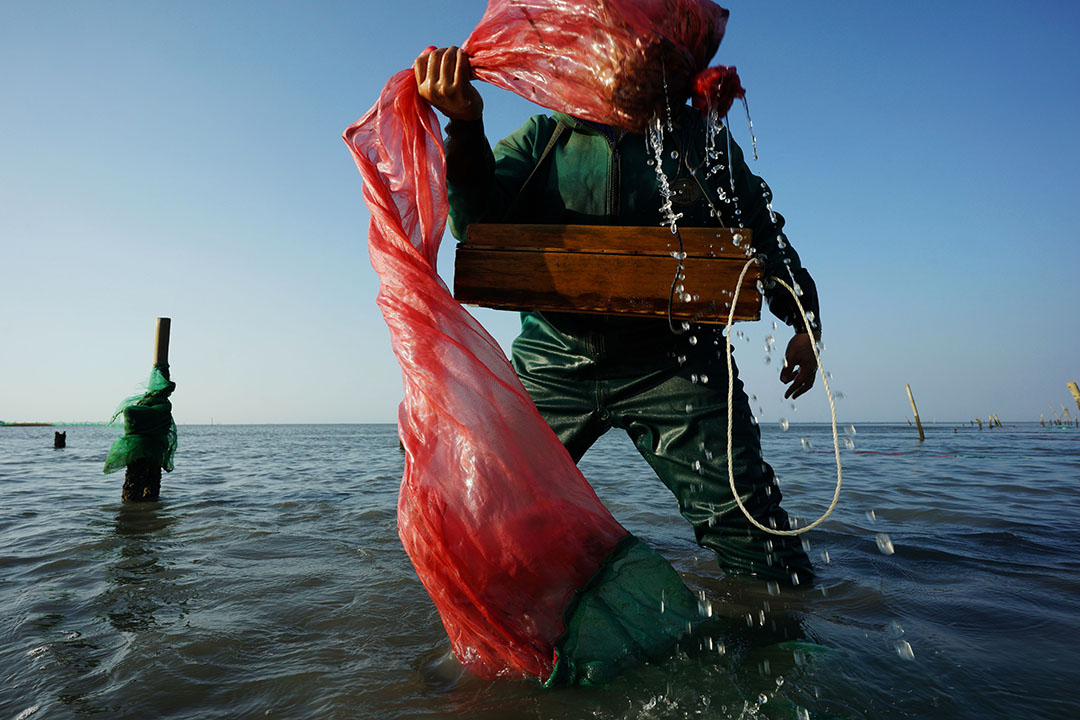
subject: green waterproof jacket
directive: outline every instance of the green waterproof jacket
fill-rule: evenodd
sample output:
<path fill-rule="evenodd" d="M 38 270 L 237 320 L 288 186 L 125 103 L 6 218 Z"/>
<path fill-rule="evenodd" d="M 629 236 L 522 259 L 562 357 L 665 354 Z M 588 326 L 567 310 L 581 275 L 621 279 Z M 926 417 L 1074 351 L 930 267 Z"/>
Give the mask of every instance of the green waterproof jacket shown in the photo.
<path fill-rule="evenodd" d="M 664 224 L 660 208 L 663 203 L 655 163 L 645 137 L 557 113 L 551 116 L 537 115 L 491 149 L 485 137 L 482 121 L 451 121 L 447 127 L 447 179 L 451 233 L 461 240 L 472 222 L 500 222 L 650 226 Z M 765 183 L 748 169 L 741 150 L 722 129 L 713 147 L 721 156 L 706 164 L 706 128 L 701 114 L 687 105 L 674 112 L 673 129 L 665 131 L 662 167 L 672 191 L 673 212 L 683 214 L 677 224 L 686 227 L 749 227 L 766 278 L 779 276 L 802 293 L 800 300 L 810 313 L 814 331 L 820 331 L 820 316 L 815 285 L 783 233 L 784 219 L 770 208 L 771 192 Z M 774 315 L 800 332 L 806 331 L 790 293 L 766 281 L 764 294 Z M 707 177 L 710 166 L 718 164 L 725 168 Z M 559 124 L 564 125 L 551 148 L 549 144 Z M 573 322 L 587 325 L 592 321 L 579 316 Z M 637 323 L 656 324 L 648 319 Z"/>

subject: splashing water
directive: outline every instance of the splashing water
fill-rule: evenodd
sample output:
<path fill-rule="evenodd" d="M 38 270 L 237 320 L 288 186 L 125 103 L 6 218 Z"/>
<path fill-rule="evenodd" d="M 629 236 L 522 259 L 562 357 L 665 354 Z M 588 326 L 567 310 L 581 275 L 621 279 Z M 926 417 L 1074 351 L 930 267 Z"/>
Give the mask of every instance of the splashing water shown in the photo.
<path fill-rule="evenodd" d="M 654 161 L 654 166 L 662 202 L 660 209 L 662 218 L 661 225 L 670 228 L 673 234 L 677 234 L 677 222 L 683 217 L 683 213 L 675 213 L 673 206 L 673 196 L 667 176 L 663 169 L 664 125 L 663 121 L 659 116 L 655 116 L 649 127 L 646 137 L 647 147 Z M 680 257 L 680 264 L 678 272 L 682 273 L 682 257 Z M 679 253 L 683 256 L 680 238 L 680 246 Z M 670 129 L 670 116 L 667 122 Z"/>
<path fill-rule="evenodd" d="M 877 546 L 880 552 L 885 555 L 893 555 L 895 551 L 891 538 L 886 534 L 880 533 L 875 536 Z"/>
<path fill-rule="evenodd" d="M 753 156 L 755 161 L 759 160 L 757 149 L 757 145 L 756 136 L 754 132 L 753 124 L 746 99 L 743 96 L 742 101 L 747 119 L 752 142 Z"/>

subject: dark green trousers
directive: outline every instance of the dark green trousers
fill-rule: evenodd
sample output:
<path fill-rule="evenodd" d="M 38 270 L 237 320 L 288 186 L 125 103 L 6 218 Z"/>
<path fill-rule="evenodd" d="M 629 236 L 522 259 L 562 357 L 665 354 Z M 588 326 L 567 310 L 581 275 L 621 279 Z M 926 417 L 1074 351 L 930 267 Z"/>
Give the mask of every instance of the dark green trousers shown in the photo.
<path fill-rule="evenodd" d="M 577 462 L 600 436 L 613 427 L 625 430 L 645 460 L 676 497 L 682 515 L 692 524 L 698 544 L 715 552 L 721 569 L 732 574 L 748 574 L 789 584 L 808 585 L 813 579 L 813 569 L 797 538 L 770 535 L 751 526 L 732 498 L 727 471 L 727 374 L 720 329 L 697 327 L 678 336 L 670 331 L 666 322 L 597 316 L 527 313 L 522 315 L 522 332 L 513 344 L 512 363 L 544 419 Z M 780 506 L 781 494 L 771 467 L 762 459 L 759 429 L 753 421 L 748 399 L 735 373 L 733 448 L 735 484 L 743 503 L 760 524 L 778 529 L 789 529 L 788 515 Z"/>

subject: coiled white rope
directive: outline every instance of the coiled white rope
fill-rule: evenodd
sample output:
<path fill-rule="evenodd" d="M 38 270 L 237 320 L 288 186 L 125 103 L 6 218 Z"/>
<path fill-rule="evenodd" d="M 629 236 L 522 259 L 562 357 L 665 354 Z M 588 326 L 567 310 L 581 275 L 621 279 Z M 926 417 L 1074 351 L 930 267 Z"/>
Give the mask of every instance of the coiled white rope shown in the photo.
<path fill-rule="evenodd" d="M 734 319 L 736 301 L 746 274 L 751 265 L 758 261 L 752 257 L 744 266 L 740 274 L 734 290 L 728 320 L 728 331 L 725 335 L 728 382 L 727 408 L 728 412 L 727 443 L 727 463 L 730 488 L 738 506 L 750 523 L 759 529 L 771 534 L 785 536 L 795 536 L 806 532 L 818 526 L 826 520 L 837 505 L 842 485 L 842 471 L 837 428 L 835 402 L 830 390 L 828 380 L 820 359 L 817 342 L 811 334 L 813 352 L 824 386 L 830 406 L 832 422 L 832 431 L 837 471 L 837 480 L 832 502 L 822 516 L 807 526 L 791 530 L 780 530 L 766 527 L 753 518 L 743 504 L 735 487 L 733 464 L 733 411 L 734 383 L 730 332 Z M 810 324 L 800 300 L 794 289 L 782 280 L 775 277 L 771 278 L 788 290 L 794 298 L 805 327 L 809 328 Z"/>

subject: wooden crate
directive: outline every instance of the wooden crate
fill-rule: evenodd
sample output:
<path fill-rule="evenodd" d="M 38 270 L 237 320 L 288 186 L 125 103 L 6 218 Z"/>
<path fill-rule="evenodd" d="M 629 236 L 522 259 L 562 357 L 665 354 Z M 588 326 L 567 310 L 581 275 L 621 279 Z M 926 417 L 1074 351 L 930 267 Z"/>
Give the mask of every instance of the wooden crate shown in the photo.
<path fill-rule="evenodd" d="M 537 310 L 659 317 L 667 317 L 671 287 L 679 262 L 671 255 L 679 249 L 678 238 L 665 227 L 471 224 L 456 254 L 454 297 L 463 304 L 514 310 Z M 685 279 L 678 284 L 696 300 L 684 301 L 677 294 L 671 305 L 673 318 L 725 324 L 737 279 L 748 258 L 751 231 L 710 228 L 681 228 Z M 757 289 L 761 269 L 755 264 L 748 270 L 736 305 L 735 320 L 756 320 L 760 317 L 761 297 Z M 734 241 L 736 234 L 741 236 L 738 246 Z"/>

